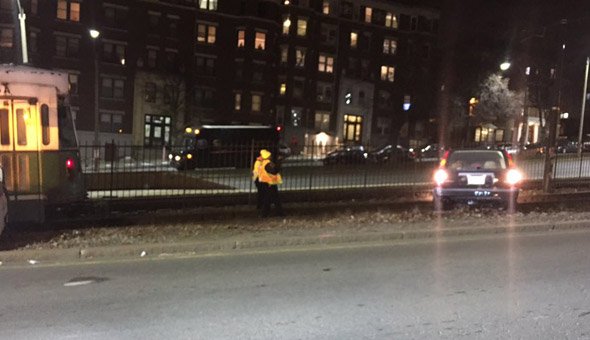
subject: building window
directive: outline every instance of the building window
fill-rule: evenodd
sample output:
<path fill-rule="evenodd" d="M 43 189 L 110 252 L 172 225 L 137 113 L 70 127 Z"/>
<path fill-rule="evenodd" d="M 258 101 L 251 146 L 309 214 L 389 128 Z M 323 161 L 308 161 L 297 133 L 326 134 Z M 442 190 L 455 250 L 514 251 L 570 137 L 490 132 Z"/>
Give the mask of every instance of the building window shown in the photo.
<path fill-rule="evenodd" d="M 321 34 L 321 41 L 326 44 L 333 45 L 336 43 L 337 28 L 338 27 L 333 25 L 321 24 L 320 32 Z"/>
<path fill-rule="evenodd" d="M 78 87 L 79 79 L 79 75 L 77 74 L 70 73 L 69 75 L 68 73 L 69 89 L 70 94 L 74 95 L 78 94 Z"/>
<path fill-rule="evenodd" d="M 152 103 L 156 102 L 156 98 L 157 94 L 156 95 L 157 88 L 155 83 L 151 82 L 146 82 L 145 85 L 145 101 L 148 102 Z"/>
<path fill-rule="evenodd" d="M 330 14 L 330 0 L 323 0 L 322 7 L 322 12 L 323 14 L 328 15 Z"/>
<path fill-rule="evenodd" d="M 76 1 L 66 0 L 57 0 L 57 18 L 63 20 L 67 20 L 76 22 L 80 22 L 80 3 Z"/>
<path fill-rule="evenodd" d="M 329 130 L 330 118 L 330 113 L 326 111 L 316 111 L 315 116 L 315 122 L 314 127 L 316 131 L 325 131 Z"/>
<path fill-rule="evenodd" d="M 235 93 L 234 94 L 234 109 L 235 111 L 239 111 L 241 110 L 242 100 L 242 96 L 241 92 L 237 92 Z"/>
<path fill-rule="evenodd" d="M 194 102 L 197 107 L 212 108 L 214 105 L 214 99 L 215 93 L 213 89 L 205 88 L 195 88 Z"/>
<path fill-rule="evenodd" d="M 124 97 L 124 93 L 125 81 L 121 79 L 117 79 L 105 77 L 102 78 L 101 96 L 104 98 L 123 99 Z"/>
<path fill-rule="evenodd" d="M 284 64 L 288 63 L 288 46 L 284 45 L 285 46 L 281 46 L 281 63 Z"/>
<path fill-rule="evenodd" d="M 266 33 L 262 32 L 256 32 L 255 37 L 255 48 L 261 50 L 265 50 Z"/>
<path fill-rule="evenodd" d="M 320 54 L 319 57 L 318 67 L 318 71 L 323 72 L 329 73 L 333 73 L 334 61 L 334 57 L 323 54 Z"/>
<path fill-rule="evenodd" d="M 280 85 L 279 90 L 279 94 L 282 96 L 284 96 L 286 93 L 287 84 L 285 82 L 281 82 Z"/>
<path fill-rule="evenodd" d="M 261 84 L 264 83 L 264 73 L 260 71 L 254 71 L 252 75 L 252 81 L 255 83 Z"/>
<path fill-rule="evenodd" d="M 378 117 L 376 127 L 377 125 L 377 130 L 380 135 L 386 135 L 391 133 L 392 118 Z"/>
<path fill-rule="evenodd" d="M 217 10 L 217 6 L 218 0 L 199 0 L 199 8 L 203 10 L 215 11 Z"/>
<path fill-rule="evenodd" d="M 390 106 L 391 106 L 390 99 L 391 96 L 389 92 L 383 90 L 379 90 L 378 92 L 377 105 L 380 108 L 386 108 Z"/>
<path fill-rule="evenodd" d="M 397 47 L 397 42 L 395 39 L 391 38 L 384 38 L 383 43 L 383 53 L 386 54 L 391 54 L 391 55 L 395 54 Z"/>
<path fill-rule="evenodd" d="M 288 35 L 290 30 L 291 22 L 290 17 L 288 16 L 284 16 L 283 18 L 282 31 L 283 35 Z"/>
<path fill-rule="evenodd" d="M 239 48 L 243 48 L 245 45 L 245 30 L 241 29 L 237 31 L 237 47 Z"/>
<path fill-rule="evenodd" d="M 351 32 L 350 35 L 350 47 L 353 48 L 357 48 L 358 44 L 358 33 L 356 32 Z"/>
<path fill-rule="evenodd" d="M 302 98 L 304 94 L 304 78 L 295 78 L 293 81 L 293 87 L 292 89 L 294 98 Z"/>
<path fill-rule="evenodd" d="M 197 27 L 197 42 L 202 43 L 210 44 L 214 44 L 216 40 L 216 26 L 209 25 L 205 24 L 198 24 Z"/>
<path fill-rule="evenodd" d="M 29 38 L 28 42 L 29 52 L 32 53 L 37 53 L 38 51 L 38 33 L 33 31 L 30 31 L 29 34 Z"/>
<path fill-rule="evenodd" d="M 117 7 L 105 4 L 104 5 L 104 11 L 103 9 L 104 14 L 105 22 L 111 26 L 124 24 L 127 20 L 128 9 L 126 8 Z"/>
<path fill-rule="evenodd" d="M 318 83 L 317 86 L 317 96 L 316 98 L 318 102 L 328 103 L 332 101 L 332 84 L 328 83 Z"/>
<path fill-rule="evenodd" d="M 371 23 L 372 21 L 372 8 L 370 7 L 366 7 L 364 13 L 364 21 L 367 23 Z"/>
<path fill-rule="evenodd" d="M 391 28 L 397 29 L 398 27 L 398 16 L 394 14 L 389 12 L 386 14 L 385 21 L 385 26 Z"/>
<path fill-rule="evenodd" d="M 302 37 L 306 36 L 307 30 L 307 19 L 298 19 L 297 22 L 297 35 Z"/>
<path fill-rule="evenodd" d="M 354 6 L 352 2 L 348 1 L 343 1 L 341 5 L 341 17 L 349 19 L 351 19 L 353 18 Z"/>
<path fill-rule="evenodd" d="M 381 80 L 386 81 L 393 82 L 394 80 L 395 68 L 392 66 L 381 66 Z"/>
<path fill-rule="evenodd" d="M 361 141 L 362 125 L 362 116 L 354 115 L 344 115 L 343 137 L 344 141 L 359 142 Z"/>
<path fill-rule="evenodd" d="M 119 112 L 100 112 L 100 131 L 110 133 L 123 133 L 123 113 Z"/>
<path fill-rule="evenodd" d="M 124 64 L 126 49 L 125 45 L 121 44 L 114 43 L 108 42 L 103 42 L 103 60 L 108 62 L 119 63 Z"/>
<path fill-rule="evenodd" d="M 168 70 L 173 71 L 177 71 L 178 69 L 178 51 L 174 50 L 169 50 L 167 51 L 166 52 L 166 65 Z"/>
<path fill-rule="evenodd" d="M 145 115 L 144 130 L 144 146 L 160 146 L 168 144 L 170 141 L 171 121 L 171 117 L 167 116 L 151 115 Z"/>
<path fill-rule="evenodd" d="M 295 60 L 295 66 L 298 67 L 304 67 L 305 65 L 305 58 L 306 52 L 305 48 L 300 47 L 296 47 L 295 52 L 296 52 L 295 55 L 296 59 Z"/>
<path fill-rule="evenodd" d="M 215 73 L 215 58 L 208 57 L 202 56 L 197 56 L 196 59 L 196 73 L 200 75 L 213 76 Z"/>
<path fill-rule="evenodd" d="M 418 18 L 416 17 L 411 17 L 411 24 L 410 28 L 412 31 L 416 31 L 418 26 Z"/>
<path fill-rule="evenodd" d="M 79 38 L 75 37 L 65 36 L 55 36 L 56 46 L 56 56 L 61 57 L 77 57 L 79 53 Z"/>
<path fill-rule="evenodd" d="M 13 48 L 13 30 L 10 28 L 1 28 L 0 31 L 0 48 Z"/>
<path fill-rule="evenodd" d="M 261 111 L 262 101 L 262 96 L 258 94 L 253 94 L 252 97 L 252 111 L 255 112 L 259 112 Z"/>
<path fill-rule="evenodd" d="M 155 68 L 157 65 L 157 50 L 155 49 L 148 49 L 147 52 L 147 63 L 148 67 L 153 68 Z"/>
<path fill-rule="evenodd" d="M 178 25 L 179 17 L 174 16 L 168 16 L 168 36 L 174 38 L 176 38 L 178 34 Z"/>
<path fill-rule="evenodd" d="M 157 12 L 148 12 L 148 24 L 150 28 L 150 29 L 154 30 L 158 28 L 160 19 L 161 13 Z"/>

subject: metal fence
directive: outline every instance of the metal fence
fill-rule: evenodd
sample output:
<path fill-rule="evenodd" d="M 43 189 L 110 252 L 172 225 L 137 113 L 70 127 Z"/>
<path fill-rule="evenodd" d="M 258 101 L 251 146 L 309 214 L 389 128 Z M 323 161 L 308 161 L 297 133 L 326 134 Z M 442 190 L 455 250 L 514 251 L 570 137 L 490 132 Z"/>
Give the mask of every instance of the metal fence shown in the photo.
<path fill-rule="evenodd" d="M 197 158 L 202 157 L 198 167 L 194 169 L 178 170 L 171 165 L 170 155 L 177 147 L 149 147 L 109 143 L 100 147 L 85 145 L 80 148 L 82 166 L 90 198 L 131 198 L 250 194 L 256 191 L 251 178 L 252 163 L 259 152 L 261 146 L 243 145 L 228 145 L 209 150 L 206 154 L 194 154 Z M 312 192 L 321 190 L 387 188 L 427 188 L 431 183 L 432 173 L 437 164 L 437 157 L 413 159 L 406 154 L 394 152 L 388 155 L 378 149 L 351 147 L 345 152 L 341 152 L 347 148 L 336 145 L 306 145 L 287 150 L 277 149 L 273 150 L 281 165 L 283 178 L 282 191 Z M 556 165 L 553 170 L 554 179 L 566 180 L 590 179 L 590 154 L 566 154 L 556 156 Z M 527 181 L 539 181 L 543 179 L 544 160 L 543 155 L 523 155 L 515 158 Z"/>

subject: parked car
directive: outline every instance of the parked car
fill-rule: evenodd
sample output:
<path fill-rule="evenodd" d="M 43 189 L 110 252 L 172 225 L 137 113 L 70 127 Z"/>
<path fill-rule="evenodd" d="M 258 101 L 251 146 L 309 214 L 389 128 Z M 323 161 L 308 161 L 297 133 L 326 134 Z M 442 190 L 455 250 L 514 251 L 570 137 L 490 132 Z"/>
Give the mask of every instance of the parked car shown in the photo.
<path fill-rule="evenodd" d="M 519 190 L 523 175 L 515 166 L 511 156 L 506 151 L 494 150 L 472 150 L 448 150 L 441 159 L 439 168 L 434 172 L 434 181 L 435 187 L 433 191 L 434 204 L 436 209 L 449 209 L 456 203 L 465 203 L 469 205 L 484 203 L 495 203 L 507 209 L 515 209 Z"/>
<path fill-rule="evenodd" d="M 397 162 L 401 162 L 406 161 L 410 159 L 408 150 L 400 145 L 392 146 L 394 145 L 387 145 L 374 151 L 369 154 L 369 158 L 374 162 L 378 163 Z"/>
<path fill-rule="evenodd" d="M 410 157 L 415 160 L 423 162 L 434 161 L 438 161 L 440 153 L 443 147 L 436 143 L 432 143 L 434 144 L 429 144 L 422 147 L 409 150 Z"/>
<path fill-rule="evenodd" d="M 556 149 L 557 153 L 563 153 L 561 154 L 568 153 L 577 153 L 578 149 L 578 144 L 576 141 L 566 140 L 559 140 L 557 143 L 557 147 Z"/>
<path fill-rule="evenodd" d="M 278 147 L 278 152 L 282 159 L 286 158 L 290 156 L 291 156 L 292 152 L 291 148 L 286 145 L 282 143 L 280 143 Z"/>
<path fill-rule="evenodd" d="M 324 165 L 341 164 L 364 164 L 367 160 L 369 155 L 363 146 L 348 146 L 338 149 L 327 154 L 323 161 Z"/>

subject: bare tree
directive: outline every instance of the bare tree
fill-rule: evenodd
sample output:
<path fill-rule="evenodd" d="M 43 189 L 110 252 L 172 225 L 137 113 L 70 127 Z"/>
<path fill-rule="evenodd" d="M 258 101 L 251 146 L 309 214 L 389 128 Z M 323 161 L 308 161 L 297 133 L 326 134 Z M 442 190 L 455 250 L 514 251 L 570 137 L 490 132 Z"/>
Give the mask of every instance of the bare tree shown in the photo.
<path fill-rule="evenodd" d="M 172 134 L 173 136 L 177 136 L 183 132 L 186 119 L 186 85 L 183 79 L 177 76 L 168 76 L 162 80 L 162 93 L 163 97 L 162 101 L 158 103 L 158 109 L 172 116 L 174 124 Z"/>
<path fill-rule="evenodd" d="M 480 86 L 478 98 L 479 102 L 475 109 L 476 122 L 481 123 L 491 123 L 506 130 L 511 130 L 511 125 L 519 117 L 523 107 L 523 94 L 515 91 L 511 91 L 508 87 L 508 79 L 502 78 L 496 74 L 492 74 L 484 80 Z"/>

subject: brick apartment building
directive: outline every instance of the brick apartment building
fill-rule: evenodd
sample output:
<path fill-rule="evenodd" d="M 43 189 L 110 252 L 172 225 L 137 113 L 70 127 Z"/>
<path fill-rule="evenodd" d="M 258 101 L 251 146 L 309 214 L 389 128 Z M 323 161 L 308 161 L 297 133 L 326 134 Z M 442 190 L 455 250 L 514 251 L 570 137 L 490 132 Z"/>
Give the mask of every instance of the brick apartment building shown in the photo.
<path fill-rule="evenodd" d="M 27 19 L 27 32 L 30 63 L 35 66 L 66 71 L 70 76 L 72 104 L 81 143 L 94 142 L 95 114 L 95 89 L 98 84 L 98 116 L 101 144 L 111 140 L 153 146 L 173 143 L 175 137 L 185 126 L 210 123 L 225 124 L 284 124 L 284 141 L 295 143 L 360 143 L 373 145 L 426 137 L 436 114 L 434 110 L 438 54 L 439 10 L 429 6 L 415 4 L 419 1 L 353 0 L 159 0 L 59 0 L 53 1 L 21 0 Z M 14 0 L 0 0 L 0 63 L 18 62 L 19 36 Z M 94 40 L 89 33 L 91 27 L 101 33 Z"/>

